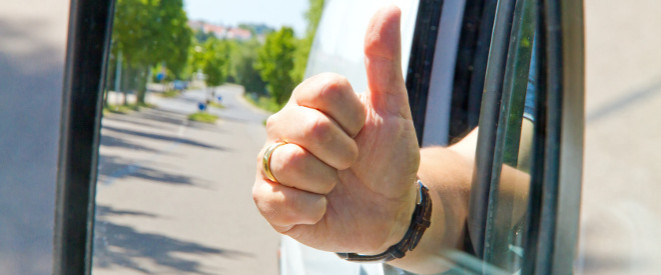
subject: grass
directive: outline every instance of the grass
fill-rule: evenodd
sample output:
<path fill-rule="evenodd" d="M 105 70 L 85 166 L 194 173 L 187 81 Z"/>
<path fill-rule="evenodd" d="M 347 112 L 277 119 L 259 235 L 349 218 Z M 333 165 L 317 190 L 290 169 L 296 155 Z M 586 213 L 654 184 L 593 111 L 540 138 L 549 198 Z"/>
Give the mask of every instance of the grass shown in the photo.
<path fill-rule="evenodd" d="M 133 112 L 133 111 L 137 111 L 141 108 L 155 108 L 155 105 L 147 103 L 143 103 L 139 104 L 116 105 L 110 104 L 103 107 L 103 114 L 112 113 L 127 114 Z"/>
<path fill-rule="evenodd" d="M 163 97 L 169 98 L 174 97 L 175 97 L 181 94 L 181 92 L 177 90 L 169 90 L 159 94 Z"/>
<path fill-rule="evenodd" d="M 244 98 L 249 102 L 255 106 L 263 110 L 273 113 L 277 112 L 283 107 L 278 104 L 271 98 L 267 97 L 258 97 L 256 101 L 250 96 L 248 94 L 244 94 Z"/>
<path fill-rule="evenodd" d="M 216 122 L 218 118 L 217 116 L 210 114 L 206 112 L 195 112 L 197 113 L 190 114 L 188 117 L 189 120 L 206 123 L 210 123 L 212 124 Z"/>
<path fill-rule="evenodd" d="M 217 108 L 222 109 L 226 108 L 225 107 L 222 103 L 213 102 L 213 101 L 209 103 L 208 106 Z"/>

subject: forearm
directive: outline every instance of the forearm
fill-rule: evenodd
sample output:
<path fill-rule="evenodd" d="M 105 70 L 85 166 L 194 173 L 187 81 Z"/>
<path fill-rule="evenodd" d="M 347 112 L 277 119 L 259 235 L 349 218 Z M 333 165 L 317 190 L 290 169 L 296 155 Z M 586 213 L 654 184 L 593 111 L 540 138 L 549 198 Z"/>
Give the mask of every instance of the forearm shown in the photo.
<path fill-rule="evenodd" d="M 443 272 L 450 268 L 450 263 L 444 260 L 443 253 L 449 250 L 465 250 L 464 244 L 466 220 L 468 215 L 469 200 L 474 163 L 474 147 L 472 137 L 478 133 L 475 131 L 459 143 L 446 148 L 440 147 L 425 148 L 421 150 L 421 160 L 418 175 L 424 184 L 429 188 L 433 206 L 431 227 L 427 229 L 417 247 L 403 258 L 391 262 L 390 264 L 409 271 L 425 274 Z M 510 202 L 513 215 L 511 227 L 515 225 L 525 215 L 530 179 L 529 174 L 503 164 L 500 177 L 501 198 L 506 202 Z"/>

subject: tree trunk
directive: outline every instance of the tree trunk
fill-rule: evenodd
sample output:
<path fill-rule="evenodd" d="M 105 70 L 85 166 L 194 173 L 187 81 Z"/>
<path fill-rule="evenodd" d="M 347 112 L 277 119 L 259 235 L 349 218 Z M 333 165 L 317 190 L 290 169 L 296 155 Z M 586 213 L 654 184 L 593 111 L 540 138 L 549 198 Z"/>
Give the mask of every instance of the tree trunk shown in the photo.
<path fill-rule="evenodd" d="M 117 55 L 115 59 L 115 63 L 114 84 L 114 88 L 115 94 L 117 94 L 122 91 L 121 86 L 121 81 L 123 61 L 122 58 L 122 52 L 120 51 Z M 105 95 L 104 101 L 107 107 L 108 103 L 108 92 L 109 94 L 108 90 Z M 125 93 L 124 96 L 126 96 Z"/>
<path fill-rule="evenodd" d="M 123 94 L 123 105 L 128 105 L 127 99 L 128 93 L 127 93 L 129 86 L 129 82 L 130 78 L 128 77 L 132 74 L 132 70 L 128 64 L 127 63 L 124 69 L 124 73 L 121 75 L 122 79 L 120 86 L 121 90 Z"/>
<path fill-rule="evenodd" d="M 137 105 L 144 105 L 145 103 L 146 90 L 146 86 L 148 82 L 148 77 L 150 77 L 149 73 L 150 67 L 146 68 L 148 69 L 142 68 L 136 70 L 138 75 L 137 87 L 136 91 Z"/>

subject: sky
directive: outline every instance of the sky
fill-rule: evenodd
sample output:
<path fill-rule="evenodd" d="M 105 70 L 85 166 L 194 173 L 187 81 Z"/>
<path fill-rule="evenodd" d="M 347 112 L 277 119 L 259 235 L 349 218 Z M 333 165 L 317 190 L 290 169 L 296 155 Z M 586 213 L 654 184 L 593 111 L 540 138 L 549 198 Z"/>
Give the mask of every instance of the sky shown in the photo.
<path fill-rule="evenodd" d="M 297 36 L 302 36 L 305 30 L 306 23 L 303 15 L 308 7 L 308 0 L 184 0 L 185 9 L 190 20 L 204 20 L 210 23 L 235 26 L 241 23 L 264 23 L 272 27 L 277 28 L 284 26 L 289 26 L 294 28 Z"/>

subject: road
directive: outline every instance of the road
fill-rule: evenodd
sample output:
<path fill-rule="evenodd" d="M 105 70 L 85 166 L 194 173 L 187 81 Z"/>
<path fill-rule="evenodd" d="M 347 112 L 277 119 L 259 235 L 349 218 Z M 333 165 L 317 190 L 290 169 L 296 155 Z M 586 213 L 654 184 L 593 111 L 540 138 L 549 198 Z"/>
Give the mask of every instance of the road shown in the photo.
<path fill-rule="evenodd" d="M 208 110 L 221 118 L 214 125 L 189 122 L 185 115 L 196 111 L 197 103 L 205 99 L 206 91 L 189 91 L 176 98 L 152 98 L 157 109 L 146 109 L 126 115 L 110 114 L 104 117 L 102 124 L 94 246 L 93 274 L 276 274 L 279 236 L 260 216 L 252 202 L 251 191 L 255 170 L 255 158 L 263 143 L 265 132 L 262 122 L 269 115 L 250 106 L 240 99 L 242 87 L 226 85 L 217 90 L 226 108 Z"/>

